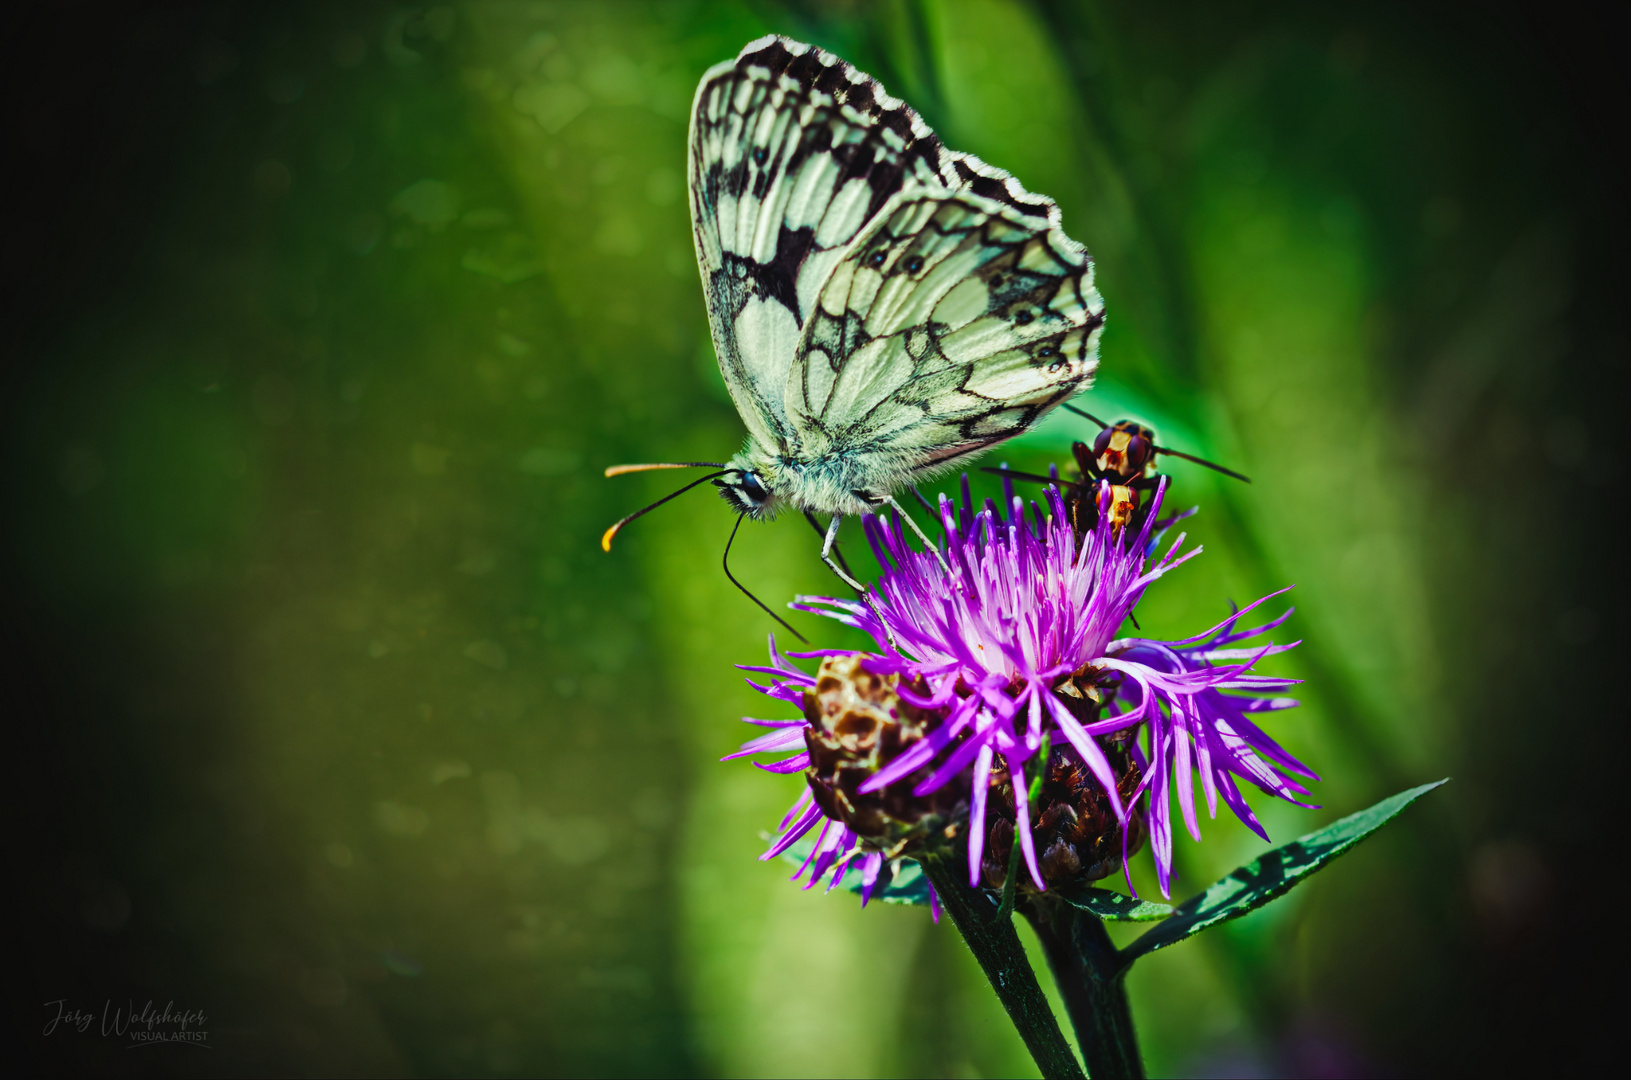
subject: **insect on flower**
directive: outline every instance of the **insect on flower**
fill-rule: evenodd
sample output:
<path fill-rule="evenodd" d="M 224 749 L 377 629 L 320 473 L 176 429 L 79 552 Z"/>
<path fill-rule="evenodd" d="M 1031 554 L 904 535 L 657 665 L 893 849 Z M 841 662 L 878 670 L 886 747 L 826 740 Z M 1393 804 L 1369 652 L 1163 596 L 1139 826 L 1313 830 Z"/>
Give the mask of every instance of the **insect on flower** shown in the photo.
<path fill-rule="evenodd" d="M 1095 874 L 1112 854 L 1095 837 L 1110 834 L 1124 858 L 1147 834 L 1163 894 L 1170 888 L 1174 800 L 1190 835 L 1199 840 L 1194 780 L 1214 817 L 1220 800 L 1259 835 L 1266 835 L 1240 791 L 1239 780 L 1299 805 L 1314 774 L 1259 727 L 1257 722 L 1297 703 L 1278 694 L 1295 681 L 1256 673 L 1253 666 L 1293 645 L 1236 645 L 1278 628 L 1291 612 L 1247 630 L 1239 622 L 1270 596 L 1231 614 L 1202 635 L 1171 641 L 1116 636 L 1149 586 L 1200 552 L 1178 537 L 1158 556 L 1152 528 L 1166 487 L 1162 480 L 1137 537 L 1118 537 L 1110 520 L 1108 482 L 1100 483 L 1100 515 L 1092 530 L 1078 538 L 1057 488 L 1047 490 L 1043 507 L 1011 497 L 976 513 L 965 485 L 961 508 L 942 498 L 945 551 L 957 577 L 943 577 L 932 554 L 912 548 L 898 524 L 869 517 L 867 533 L 886 571 L 865 602 L 802 597 L 800 606 L 865 631 L 881 646 L 879 653 L 815 652 L 823 667 L 812 677 L 773 652 L 771 666 L 747 668 L 773 677 L 764 693 L 803 708 L 803 721 L 752 721 L 776 729 L 731 756 L 792 749 L 794 756 L 764 767 L 775 772 L 807 771 L 808 789 L 784 821 L 771 858 L 820 825 L 809 869 L 815 878 L 858 860 L 870 889 L 885 861 L 936 835 L 964 837 L 971 885 L 986 877 L 984 850 L 997 810 L 989 805 L 993 793 L 1008 804 L 1000 816 L 1042 829 L 1013 827 L 1032 886 L 1045 891 L 1049 876 Z M 1037 775 L 1036 758 L 1047 772 L 1039 789 L 1077 805 L 1072 817 L 1101 819 L 1091 830 L 1073 830 L 1071 821 L 1033 819 L 1028 785 L 1005 779 Z M 838 684 L 863 678 L 873 699 L 890 701 L 890 709 L 856 709 Z M 1056 773 L 1049 743 L 1067 753 Z M 837 710 L 817 709 L 820 700 L 846 704 Z M 1078 798 L 1096 786 L 1096 805 Z"/>
<path fill-rule="evenodd" d="M 828 52 L 784 38 L 765 36 L 705 74 L 697 91 L 690 122 L 689 197 L 698 264 L 720 371 L 749 433 L 743 449 L 728 461 L 613 466 L 607 476 L 652 469 L 704 467 L 716 470 L 616 523 L 601 538 L 606 551 L 620 527 L 699 483 L 712 482 L 738 516 L 725 557 L 743 518 L 770 519 L 787 510 L 803 513 L 822 538 L 821 558 L 848 586 L 865 593 L 834 552 L 840 520 L 898 506 L 894 493 L 1022 432 L 1091 383 L 1104 315 L 1087 250 L 1062 232 L 1058 205 L 974 156 L 949 150 L 914 111 L 868 76 Z M 938 551 L 905 515 L 927 548 Z"/>
<path fill-rule="evenodd" d="M 1247 476 L 1191 454 L 1157 445 L 1154 430 L 1128 418 L 1108 424 L 1089 413 L 1068 404 L 1063 408 L 1097 424 L 1102 429 L 1091 445 L 1077 441 L 1070 447 L 1081 477 L 1079 482 L 1061 482 L 1057 476 L 1040 476 L 998 467 L 981 470 L 1011 478 L 1063 485 L 1068 491 L 1066 506 L 1079 537 L 1092 530 L 1098 520 L 1100 484 L 1109 484 L 1109 506 L 1107 512 L 1113 529 L 1121 536 L 1139 533 L 1150 509 L 1149 499 L 1163 478 L 1152 470 L 1158 453 L 1181 458 L 1250 484 Z"/>

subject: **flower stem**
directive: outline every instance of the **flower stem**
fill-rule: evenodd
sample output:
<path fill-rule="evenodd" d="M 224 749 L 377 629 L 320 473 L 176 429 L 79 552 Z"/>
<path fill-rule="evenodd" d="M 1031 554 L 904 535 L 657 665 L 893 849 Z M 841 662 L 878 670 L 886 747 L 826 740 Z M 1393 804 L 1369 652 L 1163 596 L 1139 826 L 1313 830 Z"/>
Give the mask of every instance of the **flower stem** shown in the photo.
<path fill-rule="evenodd" d="M 1089 1075 L 1096 1080 L 1119 1078 L 1141 1078 L 1145 1076 L 1124 984 L 1127 967 L 1122 964 L 1104 926 L 1096 916 L 1063 902 L 1045 897 L 1025 905 L 1022 910 L 1037 932 L 1082 1049 Z"/>
<path fill-rule="evenodd" d="M 996 918 L 997 906 L 986 893 L 969 888 L 958 858 L 925 854 L 920 861 L 935 891 L 940 904 L 949 914 L 987 976 L 1044 1078 L 1080 1078 L 1085 1076 L 1060 1029 L 1030 965 L 1010 918 Z"/>

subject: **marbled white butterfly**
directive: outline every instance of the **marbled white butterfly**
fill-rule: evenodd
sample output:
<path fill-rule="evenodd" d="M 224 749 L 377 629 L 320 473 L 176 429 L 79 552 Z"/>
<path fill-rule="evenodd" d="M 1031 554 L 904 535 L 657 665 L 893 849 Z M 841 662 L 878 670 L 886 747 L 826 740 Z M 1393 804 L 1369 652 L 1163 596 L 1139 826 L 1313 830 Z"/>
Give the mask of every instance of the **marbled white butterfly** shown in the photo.
<path fill-rule="evenodd" d="M 689 195 L 696 249 L 714 344 L 723 378 L 748 430 L 746 445 L 729 463 L 685 463 L 721 469 L 709 476 L 739 517 L 770 518 L 787 509 L 831 516 L 821 555 L 841 578 L 861 587 L 829 557 L 840 519 L 895 504 L 894 492 L 1028 429 L 1050 410 L 1087 387 L 1095 370 L 1104 310 L 1087 251 L 1061 231 L 1058 205 L 972 155 L 950 151 L 914 111 L 867 75 L 828 52 L 781 37 L 766 36 L 703 75 L 690 120 Z M 606 475 L 668 466 L 656 466 L 614 466 Z M 620 527 L 643 510 L 607 530 L 604 548 Z"/>

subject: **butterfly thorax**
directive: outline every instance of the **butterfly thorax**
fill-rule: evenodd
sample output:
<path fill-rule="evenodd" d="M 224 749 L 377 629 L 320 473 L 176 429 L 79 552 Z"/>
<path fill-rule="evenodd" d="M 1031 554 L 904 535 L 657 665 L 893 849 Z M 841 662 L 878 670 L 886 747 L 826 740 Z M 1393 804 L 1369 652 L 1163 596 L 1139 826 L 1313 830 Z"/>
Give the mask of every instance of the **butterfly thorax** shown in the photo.
<path fill-rule="evenodd" d="M 807 457 L 771 453 L 750 438 L 747 446 L 727 463 L 725 474 L 714 481 L 728 505 L 756 520 L 768 520 L 785 511 L 813 512 L 825 515 L 860 515 L 874 511 L 879 500 L 897 485 L 908 482 L 915 471 L 905 459 L 895 462 L 890 455 L 836 451 Z M 884 492 L 866 485 L 876 483 L 881 475 L 890 486 Z"/>

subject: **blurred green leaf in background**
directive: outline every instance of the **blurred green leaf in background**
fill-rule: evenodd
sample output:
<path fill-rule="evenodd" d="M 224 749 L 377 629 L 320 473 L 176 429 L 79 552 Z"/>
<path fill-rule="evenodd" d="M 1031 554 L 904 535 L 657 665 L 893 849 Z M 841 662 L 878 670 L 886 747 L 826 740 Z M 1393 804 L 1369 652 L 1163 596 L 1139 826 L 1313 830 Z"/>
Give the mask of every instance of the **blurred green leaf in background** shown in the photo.
<path fill-rule="evenodd" d="M 771 625 L 717 569 L 732 519 L 708 494 L 679 499 L 598 550 L 605 525 L 668 490 L 663 475 L 601 479 L 606 464 L 728 456 L 743 434 L 714 368 L 685 210 L 685 119 L 700 72 L 770 30 L 834 49 L 915 105 L 945 138 L 1059 199 L 1066 229 L 1094 252 L 1109 313 L 1099 386 L 1081 404 L 1253 476 L 1249 488 L 1176 460 L 1168 468 L 1207 554 L 1154 587 L 1139 616 L 1155 637 L 1196 633 L 1239 601 L 1295 581 L 1297 649 L 1271 669 L 1308 680 L 1305 704 L 1272 733 L 1322 772 L 1319 812 L 1255 803 L 1277 844 L 1439 775 L 1457 782 L 1288 899 L 1138 965 L 1129 987 L 1152 1074 L 1328 1075 L 1512 1071 L 1597 1061 L 1604 1002 L 1585 997 L 1601 950 L 1573 948 L 1602 864 L 1613 712 L 1607 690 L 1623 573 L 1599 516 L 1624 490 L 1624 219 L 1605 142 L 1622 120 L 1604 32 L 1579 9 L 879 0 L 873 3 L 539 2 L 437 6 L 311 4 L 30 10 L 9 36 L 15 194 L 5 260 L 11 331 L 4 377 L 7 655 L 13 752 L 13 1049 L 43 1073 L 555 1075 L 1031 1075 L 1034 1068 L 960 941 L 923 910 L 801 890 L 756 855 L 801 781 L 719 763 L 763 704 L 730 665 L 758 659 Z M 98 1009 L 111 997 L 205 1009 L 215 1054 L 131 1060 L 116 1042 L 43 1031 L 47 1001 Z M 806 526 L 744 527 L 732 567 L 767 602 L 834 589 Z M 1174 903 L 1271 846 L 1221 819 L 1200 846 L 1179 840 Z M 993 457 L 1042 470 L 1091 429 L 1064 413 Z"/>

